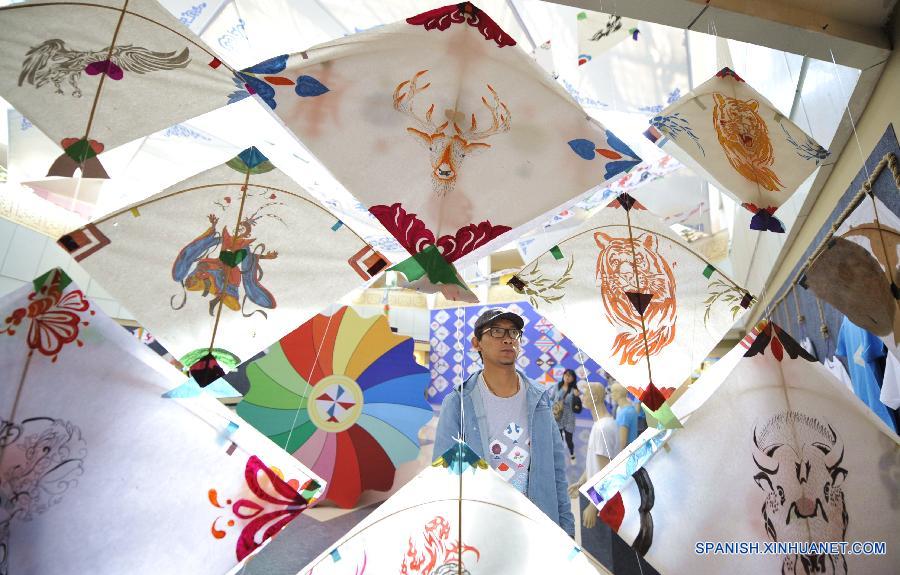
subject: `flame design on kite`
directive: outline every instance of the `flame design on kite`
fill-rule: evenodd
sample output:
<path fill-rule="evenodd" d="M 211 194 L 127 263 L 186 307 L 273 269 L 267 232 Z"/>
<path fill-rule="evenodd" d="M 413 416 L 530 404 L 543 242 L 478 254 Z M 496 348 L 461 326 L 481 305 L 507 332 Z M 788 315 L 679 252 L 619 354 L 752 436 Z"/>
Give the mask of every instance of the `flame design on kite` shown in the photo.
<path fill-rule="evenodd" d="M 744 100 L 729 97 L 719 93 L 713 93 L 714 104 L 713 115 L 713 124 L 725 155 L 732 167 L 744 177 L 770 191 L 780 191 L 784 186 L 775 173 L 769 168 L 774 162 L 774 152 L 766 124 L 758 112 L 759 103 L 755 100 Z"/>
<path fill-rule="evenodd" d="M 482 103 L 491 112 L 491 126 L 479 132 L 475 113 L 471 113 L 469 129 L 461 128 L 454 117 L 437 126 L 432 118 L 435 106 L 433 102 L 422 117 L 413 110 L 414 99 L 431 85 L 418 86 L 418 80 L 429 70 L 423 70 L 416 73 L 410 80 L 406 80 L 397 85 L 393 95 L 393 107 L 413 120 L 418 128 L 408 127 L 407 131 L 416 138 L 418 142 L 430 150 L 431 158 L 433 189 L 438 196 L 443 196 L 454 189 L 461 164 L 465 158 L 483 152 L 491 145 L 477 140 L 483 140 L 493 135 L 509 131 L 511 115 L 505 103 L 501 101 L 496 91 L 488 83 L 487 88 L 490 93 L 491 101 L 482 96 Z M 451 123 L 455 133 L 451 134 L 446 133 Z"/>
<path fill-rule="evenodd" d="M 49 39 L 27 52 L 18 81 L 20 87 L 26 82 L 38 89 L 48 83 L 52 83 L 57 94 L 64 94 L 61 84 L 66 81 L 72 88 L 71 95 L 77 98 L 83 96 L 78 83 L 84 71 L 91 76 L 104 73 L 112 80 L 122 80 L 125 71 L 143 74 L 149 72 L 178 69 L 187 67 L 191 60 L 188 48 L 184 48 L 181 52 L 156 52 L 142 47 L 130 45 L 119 45 L 95 51 L 82 51 L 69 49 L 61 39 Z"/>
<path fill-rule="evenodd" d="M 601 296 L 606 315 L 612 324 L 626 329 L 615 337 L 612 355 L 619 355 L 620 364 L 636 365 L 642 358 L 658 353 L 675 340 L 676 326 L 676 281 L 671 267 L 658 251 L 658 239 L 653 233 L 644 233 L 632 239 L 615 237 L 598 231 L 593 235 L 600 250 L 596 270 L 596 276 L 600 283 Z M 646 350 L 642 330 L 642 317 L 627 296 L 627 292 L 639 292 L 653 295 L 643 314 L 643 325 L 646 330 Z"/>
<path fill-rule="evenodd" d="M 421 537 L 421 545 L 417 544 L 411 536 L 409 540 L 409 546 L 404 556 L 399 573 L 403 575 L 434 575 L 469 574 L 463 559 L 467 553 L 475 555 L 475 563 L 480 559 L 480 552 L 476 547 L 448 541 L 450 534 L 450 524 L 443 516 L 436 516 L 425 525 Z"/>

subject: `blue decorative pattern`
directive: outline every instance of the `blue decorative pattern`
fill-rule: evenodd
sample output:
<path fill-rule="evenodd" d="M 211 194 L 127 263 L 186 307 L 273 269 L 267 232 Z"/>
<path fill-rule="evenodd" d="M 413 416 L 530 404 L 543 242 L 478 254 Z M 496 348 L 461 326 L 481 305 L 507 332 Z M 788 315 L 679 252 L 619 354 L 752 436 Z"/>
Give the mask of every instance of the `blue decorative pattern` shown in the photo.
<path fill-rule="evenodd" d="M 183 11 L 179 17 L 179 21 L 186 26 L 190 26 L 197 19 L 207 6 L 206 2 L 202 2 L 194 6 L 187 10 Z"/>
<path fill-rule="evenodd" d="M 521 343 L 522 349 L 516 366 L 530 378 L 546 384 L 559 382 L 565 369 L 574 369 L 582 380 L 587 378 L 592 382 L 606 383 L 606 372 L 593 360 L 578 350 L 575 344 L 525 302 L 501 305 L 522 316 L 525 321 L 525 325 Z M 432 380 L 427 392 L 429 402 L 440 404 L 453 387 L 459 385 L 471 374 L 481 369 L 480 358 L 470 345 L 475 320 L 489 306 L 469 306 L 436 310 L 431 311 L 431 349 L 430 364 Z M 579 417 L 590 417 L 586 409 Z"/>

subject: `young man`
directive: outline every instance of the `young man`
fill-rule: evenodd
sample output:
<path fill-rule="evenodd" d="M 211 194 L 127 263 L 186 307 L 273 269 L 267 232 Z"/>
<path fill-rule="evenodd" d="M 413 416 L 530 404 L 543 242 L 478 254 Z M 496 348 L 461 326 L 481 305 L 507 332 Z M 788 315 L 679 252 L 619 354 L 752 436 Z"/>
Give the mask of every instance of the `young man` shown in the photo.
<path fill-rule="evenodd" d="M 434 450 L 436 456 L 455 446 L 455 438 L 460 437 L 479 455 L 571 536 L 574 536 L 574 520 L 567 495 L 566 462 L 565 448 L 551 412 L 551 406 L 544 387 L 530 380 L 515 368 L 524 321 L 519 315 L 496 307 L 483 313 L 476 321 L 471 345 L 482 356 L 483 370 L 475 373 L 464 382 L 461 390 L 455 390 L 444 399 L 437 428 Z"/>

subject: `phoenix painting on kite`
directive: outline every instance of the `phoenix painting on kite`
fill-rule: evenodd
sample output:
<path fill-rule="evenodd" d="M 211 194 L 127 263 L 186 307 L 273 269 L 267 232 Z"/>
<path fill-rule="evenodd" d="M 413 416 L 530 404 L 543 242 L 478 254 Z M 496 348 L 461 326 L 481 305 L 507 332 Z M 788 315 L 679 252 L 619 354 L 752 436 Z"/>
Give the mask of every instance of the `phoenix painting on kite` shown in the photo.
<path fill-rule="evenodd" d="M 122 80 L 125 71 L 141 74 L 154 71 L 179 69 L 187 67 L 191 60 L 188 49 L 184 48 L 181 52 L 156 52 L 142 47 L 130 45 L 118 45 L 95 51 L 70 50 L 62 39 L 49 39 L 27 52 L 18 81 L 20 87 L 26 82 L 38 89 L 49 82 L 53 84 L 56 93 L 63 95 L 62 82 L 67 82 L 71 87 L 72 97 L 82 97 L 82 92 L 78 84 L 83 72 L 93 76 L 104 73 L 112 80 Z"/>
<path fill-rule="evenodd" d="M 248 313 L 244 311 L 247 298 L 261 308 L 272 309 L 276 307 L 275 296 L 262 285 L 263 271 L 260 265 L 261 260 L 275 260 L 278 256 L 277 251 L 267 250 L 266 245 L 257 241 L 252 235 L 254 227 L 262 217 L 272 217 L 284 223 L 276 214 L 262 212 L 265 208 L 280 204 L 276 202 L 267 202 L 248 217 L 243 217 L 235 227 L 235 234 L 230 233 L 227 225 L 218 230 L 219 218 L 214 214 L 207 215 L 210 225 L 204 232 L 180 250 L 172 267 L 172 279 L 182 285 L 183 293 L 181 303 L 175 304 L 176 295 L 170 298 L 170 306 L 177 311 L 185 305 L 188 291 L 202 292 L 202 297 L 213 296 L 209 303 L 210 316 L 216 315 L 216 307 L 220 304 L 234 311 L 240 311 L 246 317 L 258 313 L 268 317 L 262 309 L 254 310 Z M 225 204 L 216 202 L 224 211 L 231 198 L 225 198 Z M 220 253 L 216 256 L 209 255 L 218 247 Z M 244 291 L 243 298 L 240 292 L 242 286 Z"/>

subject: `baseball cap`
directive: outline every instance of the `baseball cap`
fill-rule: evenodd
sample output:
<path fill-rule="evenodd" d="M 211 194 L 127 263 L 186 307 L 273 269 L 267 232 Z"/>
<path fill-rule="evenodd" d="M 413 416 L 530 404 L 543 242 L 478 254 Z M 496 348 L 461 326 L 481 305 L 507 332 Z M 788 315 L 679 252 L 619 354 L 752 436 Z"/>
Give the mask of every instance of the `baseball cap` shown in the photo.
<path fill-rule="evenodd" d="M 515 313 L 502 308 L 493 308 L 484 312 L 479 316 L 474 325 L 474 332 L 477 334 L 485 327 L 498 320 L 505 319 L 510 321 L 521 331 L 524 326 L 524 321 L 522 317 Z"/>

